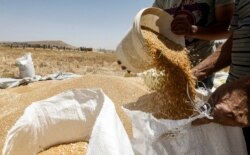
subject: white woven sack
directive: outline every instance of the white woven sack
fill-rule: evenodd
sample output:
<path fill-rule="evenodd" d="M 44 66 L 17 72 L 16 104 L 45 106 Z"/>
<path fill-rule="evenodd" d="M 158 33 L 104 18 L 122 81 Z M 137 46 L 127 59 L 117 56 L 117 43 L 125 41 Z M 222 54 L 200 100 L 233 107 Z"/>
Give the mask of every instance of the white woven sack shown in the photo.
<path fill-rule="evenodd" d="M 223 126 L 216 124 L 211 124 L 195 127 L 190 125 L 192 119 L 188 119 L 176 121 L 170 120 L 159 120 L 155 119 L 152 115 L 148 114 L 138 111 L 124 111 L 131 117 L 133 124 L 133 137 L 131 141 L 135 155 L 198 155 L 240 155 L 247 155 L 247 152 L 241 128 L 233 127 L 229 127 Z M 176 130 L 177 127 L 180 130 Z"/>
<path fill-rule="evenodd" d="M 17 59 L 16 60 L 16 64 L 18 65 L 19 71 L 19 78 L 32 77 L 36 76 L 35 75 L 35 70 L 31 55 L 31 53 L 28 53 L 23 56 Z"/>
<path fill-rule="evenodd" d="M 132 106 L 137 103 L 132 103 L 124 106 L 124 110 L 131 119 L 133 128 L 133 137 L 131 141 L 135 155 L 203 155 L 247 155 L 247 152 L 244 138 L 242 133 L 242 129 L 238 127 L 230 127 L 212 123 L 207 125 L 197 126 L 192 126 L 191 122 L 197 118 L 208 117 L 209 109 L 207 109 L 196 116 L 186 119 L 178 120 L 156 119 L 151 113 L 147 113 L 140 111 L 130 110 L 131 104 Z M 203 89 L 196 90 L 197 94 L 196 101 L 196 109 L 199 109 L 200 106 L 204 104 L 208 97 L 210 93 Z"/>
<path fill-rule="evenodd" d="M 74 90 L 70 90 L 45 100 L 39 101 L 32 104 L 26 108 L 24 113 L 16 123 L 10 130 L 7 135 L 3 150 L 3 155 L 33 155 L 45 149 L 58 144 L 80 141 L 89 141 L 90 136 L 93 137 L 93 140 L 90 139 L 89 151 L 88 155 L 104 155 L 108 153 L 110 155 L 132 155 L 132 148 L 130 142 L 123 126 L 119 118 L 116 113 L 113 103 L 104 93 L 101 89 L 76 89 Z M 94 128 L 93 135 L 91 135 L 93 127 Z"/>

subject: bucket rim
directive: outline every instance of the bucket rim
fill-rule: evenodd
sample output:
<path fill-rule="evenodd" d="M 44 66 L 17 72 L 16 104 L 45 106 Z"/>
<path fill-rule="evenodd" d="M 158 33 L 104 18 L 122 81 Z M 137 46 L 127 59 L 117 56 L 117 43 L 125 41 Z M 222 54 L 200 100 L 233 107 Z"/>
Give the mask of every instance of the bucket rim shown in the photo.
<path fill-rule="evenodd" d="M 161 13 L 168 15 L 170 19 L 169 21 L 170 23 L 173 19 L 173 16 L 169 14 L 165 11 L 162 9 L 155 7 L 147 7 L 142 9 L 136 14 L 136 15 L 134 19 L 133 27 L 136 29 L 136 32 L 139 37 L 139 39 L 142 45 L 145 45 L 145 40 L 142 34 L 141 22 L 141 17 L 144 15 L 148 14 L 152 14 L 152 12 L 156 13 L 153 15 L 159 15 Z M 180 42 L 176 44 L 180 44 L 183 47 L 185 47 L 184 35 L 178 35 L 179 37 L 183 37 L 180 40 Z M 154 10 L 156 11 L 151 11 Z M 139 19 L 140 19 L 140 20 L 136 20 Z"/>

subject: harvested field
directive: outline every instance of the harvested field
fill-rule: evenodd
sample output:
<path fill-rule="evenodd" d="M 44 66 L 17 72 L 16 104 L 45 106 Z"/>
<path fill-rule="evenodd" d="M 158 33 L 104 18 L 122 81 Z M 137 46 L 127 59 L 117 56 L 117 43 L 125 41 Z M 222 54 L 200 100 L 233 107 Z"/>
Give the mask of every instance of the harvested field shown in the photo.
<path fill-rule="evenodd" d="M 44 76 L 45 75 L 54 73 L 58 71 L 66 72 L 70 72 L 83 75 L 88 74 L 97 74 L 114 75 L 112 74 L 121 75 L 125 74 L 120 69 L 116 62 L 116 57 L 114 53 L 92 52 L 67 51 L 66 50 L 62 51 L 51 50 L 45 49 L 31 49 L 13 48 L 13 49 L 0 46 L 0 77 L 18 77 L 19 73 L 18 67 L 15 65 L 16 59 L 22 56 L 26 53 L 31 53 L 36 73 L 38 75 Z"/>

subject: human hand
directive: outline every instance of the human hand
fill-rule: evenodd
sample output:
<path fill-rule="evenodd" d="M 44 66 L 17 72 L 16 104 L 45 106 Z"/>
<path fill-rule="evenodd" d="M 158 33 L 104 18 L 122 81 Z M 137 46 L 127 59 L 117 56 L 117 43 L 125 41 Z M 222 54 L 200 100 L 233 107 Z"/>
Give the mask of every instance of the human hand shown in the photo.
<path fill-rule="evenodd" d="M 185 14 L 178 14 L 180 15 L 176 15 L 171 24 L 171 31 L 174 33 L 178 35 L 184 35 L 186 36 L 194 34 L 197 30 L 197 26 L 191 24 L 195 24 L 193 23 L 193 19 L 190 18 L 189 15 Z"/>
<path fill-rule="evenodd" d="M 195 79 L 195 81 L 200 81 L 204 79 L 206 77 L 205 73 L 201 71 L 195 67 L 191 69 L 191 74 L 193 75 L 193 79 Z"/>
<path fill-rule="evenodd" d="M 217 89 L 210 97 L 208 102 L 210 103 L 212 107 L 214 107 L 211 114 L 214 118 L 213 120 L 210 120 L 206 118 L 198 119 L 192 122 L 193 125 L 199 125 L 206 124 L 212 122 L 218 123 L 223 125 L 236 126 L 244 127 L 249 126 L 249 107 L 250 89 L 249 85 L 250 77 L 238 80 L 237 80 L 231 83 L 225 84 L 224 84 Z"/>

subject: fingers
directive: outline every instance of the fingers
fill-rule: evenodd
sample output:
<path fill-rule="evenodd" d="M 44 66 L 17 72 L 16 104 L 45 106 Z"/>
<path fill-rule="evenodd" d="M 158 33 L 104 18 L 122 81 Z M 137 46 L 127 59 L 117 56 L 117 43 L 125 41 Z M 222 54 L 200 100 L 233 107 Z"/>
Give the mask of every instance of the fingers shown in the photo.
<path fill-rule="evenodd" d="M 176 34 L 180 35 L 184 35 L 189 33 L 190 31 L 190 30 L 189 26 L 184 23 L 174 23 L 172 27 L 171 26 L 171 31 Z"/>
<path fill-rule="evenodd" d="M 195 67 L 191 69 L 192 74 L 196 79 L 200 81 L 201 80 L 205 78 L 206 77 L 206 73 L 202 71 L 202 70 L 197 67 Z"/>
<path fill-rule="evenodd" d="M 248 117 L 244 117 L 247 116 L 242 113 L 241 112 L 241 115 L 239 111 L 235 111 L 227 104 L 221 103 L 216 105 L 213 111 L 214 121 L 215 122 L 223 125 L 236 126 L 244 127 L 248 125 Z"/>
<path fill-rule="evenodd" d="M 232 126 L 239 125 L 239 124 L 235 122 L 235 116 L 234 114 L 228 106 L 222 103 L 217 103 L 219 104 L 216 104 L 211 113 L 211 117 L 212 115 L 214 119 L 210 120 L 212 119 L 203 118 L 197 119 L 192 122 L 192 125 L 202 125 L 207 124 L 213 122 L 218 123 L 224 125 L 230 125 Z"/>
<path fill-rule="evenodd" d="M 189 32 L 189 30 L 185 28 L 182 27 L 182 26 L 178 26 L 170 30 L 172 31 L 172 32 L 178 35 L 187 35 Z"/>
<path fill-rule="evenodd" d="M 202 118 L 194 120 L 191 124 L 195 126 L 207 124 L 213 122 L 209 119 L 205 118 Z"/>
<path fill-rule="evenodd" d="M 183 15 L 179 15 L 175 17 L 171 24 L 171 28 L 172 32 L 179 35 L 183 35 L 187 34 L 191 32 L 191 25 L 188 20 L 187 17 L 188 16 Z"/>
<path fill-rule="evenodd" d="M 220 103 L 222 104 L 219 104 L 215 105 L 214 110 L 213 108 L 212 115 L 213 115 L 215 119 L 235 119 L 235 116 L 233 112 L 232 113 L 232 109 L 229 108 L 228 105 L 224 104 Z"/>
<path fill-rule="evenodd" d="M 198 81 L 198 73 L 197 75 L 198 70 L 194 68 L 192 68 L 191 71 L 192 76 L 195 81 Z"/>
<path fill-rule="evenodd" d="M 249 115 L 248 108 L 248 104 L 246 100 L 244 100 L 244 93 L 243 93 L 237 88 L 236 90 L 231 88 L 233 88 L 231 84 L 223 84 L 211 95 L 208 101 L 208 102 L 213 108 L 211 115 L 214 119 L 212 121 L 223 125 L 232 126 L 238 126 L 242 127 L 249 126 L 249 119 L 248 113 Z M 208 123 L 209 120 L 203 119 L 201 120 L 197 120 L 192 123 L 194 125 L 199 125 Z"/>
<path fill-rule="evenodd" d="M 196 125 L 194 126 L 207 124 L 213 122 L 214 122 L 226 125 L 232 124 L 232 121 L 235 120 L 234 114 L 232 113 L 228 107 L 222 104 L 217 104 L 219 105 L 216 105 L 211 114 L 211 117 L 212 115 L 214 119 L 210 120 L 212 119 L 203 118 L 197 119 L 192 122 L 192 125 Z"/>

